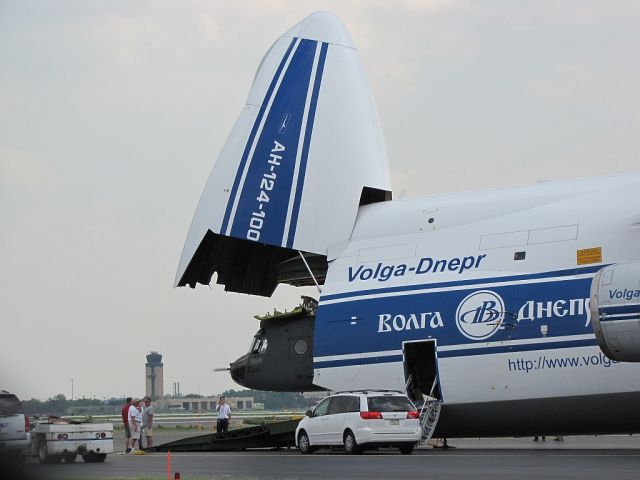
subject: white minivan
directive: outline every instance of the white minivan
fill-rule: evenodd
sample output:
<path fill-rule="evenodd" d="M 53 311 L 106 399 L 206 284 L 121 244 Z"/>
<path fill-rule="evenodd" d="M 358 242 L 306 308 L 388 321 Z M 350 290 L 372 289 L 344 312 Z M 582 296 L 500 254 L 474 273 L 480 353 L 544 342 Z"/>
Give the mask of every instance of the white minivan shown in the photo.
<path fill-rule="evenodd" d="M 20 401 L 15 395 L 4 390 L 0 390 L 0 456 L 5 458 L 14 459 L 20 461 L 24 459 L 22 455 L 23 450 L 30 445 L 29 417 L 25 415 Z"/>
<path fill-rule="evenodd" d="M 302 453 L 310 453 L 317 448 L 337 446 L 343 446 L 348 454 L 360 453 L 367 448 L 383 446 L 397 447 L 404 454 L 411 454 L 416 443 L 421 440 L 421 433 L 419 413 L 407 396 L 399 392 L 383 391 L 355 391 L 336 393 L 322 400 L 313 411 L 309 410 L 296 429 L 296 444 Z"/>

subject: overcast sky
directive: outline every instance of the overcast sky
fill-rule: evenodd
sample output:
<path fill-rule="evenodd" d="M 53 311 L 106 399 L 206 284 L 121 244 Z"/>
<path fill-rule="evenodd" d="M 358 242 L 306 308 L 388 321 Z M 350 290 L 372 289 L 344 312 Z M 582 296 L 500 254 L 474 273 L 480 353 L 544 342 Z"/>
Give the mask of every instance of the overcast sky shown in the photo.
<path fill-rule="evenodd" d="M 640 128 L 640 3 L 633 1 L 370 1 L 35 1 L 1 0 L 0 5 L 0 369 L 0 386 L 26 398 L 70 394 L 73 378 L 77 397 L 143 395 L 145 354 L 154 349 L 164 354 L 166 392 L 179 380 L 183 393 L 211 394 L 236 386 L 228 376 L 211 372 L 244 354 L 259 323 L 252 315 L 295 306 L 301 294 L 316 290 L 279 287 L 272 299 L 223 293 L 222 288 L 172 289 L 175 270 L 195 207 L 214 161 L 245 100 L 258 63 L 268 47 L 283 32 L 313 10 L 331 10 L 342 18 L 360 50 L 382 118 L 396 197 L 523 184 L 541 181 L 639 170 Z"/>

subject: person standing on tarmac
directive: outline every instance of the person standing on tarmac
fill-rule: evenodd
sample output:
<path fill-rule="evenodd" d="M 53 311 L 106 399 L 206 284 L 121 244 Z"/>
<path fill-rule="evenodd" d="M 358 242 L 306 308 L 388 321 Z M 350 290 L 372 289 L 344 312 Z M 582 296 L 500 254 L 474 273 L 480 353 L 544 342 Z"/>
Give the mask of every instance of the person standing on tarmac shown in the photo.
<path fill-rule="evenodd" d="M 225 402 L 225 397 L 221 396 L 218 403 L 216 409 L 218 413 L 217 422 L 217 433 L 227 432 L 231 416 L 231 411 L 229 406 Z"/>
<path fill-rule="evenodd" d="M 141 451 L 144 447 L 143 442 L 144 433 L 143 435 L 142 422 L 143 415 L 142 408 L 142 401 L 139 401 L 136 406 L 137 411 L 136 418 L 136 422 L 138 426 L 139 430 L 139 439 L 138 437 L 139 448 Z"/>
<path fill-rule="evenodd" d="M 121 411 L 121 415 L 124 426 L 126 451 L 129 452 L 129 447 L 131 440 L 131 432 L 129 424 L 128 415 L 129 409 L 131 405 L 132 401 L 132 397 L 126 397 L 126 403 L 123 407 Z"/>
<path fill-rule="evenodd" d="M 133 400 L 132 404 L 129 409 L 128 415 L 128 419 L 131 432 L 131 439 L 129 447 L 127 453 L 135 451 L 136 443 L 140 437 L 141 433 L 141 425 L 137 419 L 138 413 L 138 407 L 141 401 L 137 398 Z"/>
<path fill-rule="evenodd" d="M 151 404 L 151 397 L 145 397 L 144 402 L 144 409 L 142 417 L 142 428 L 143 434 L 146 438 L 146 444 L 147 448 L 153 447 L 153 426 L 154 408 Z"/>

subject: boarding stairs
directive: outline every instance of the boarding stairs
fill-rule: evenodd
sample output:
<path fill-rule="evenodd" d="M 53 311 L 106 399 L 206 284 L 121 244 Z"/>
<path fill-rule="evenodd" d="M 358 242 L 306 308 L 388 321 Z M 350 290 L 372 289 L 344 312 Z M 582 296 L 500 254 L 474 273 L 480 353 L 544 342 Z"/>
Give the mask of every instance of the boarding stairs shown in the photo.
<path fill-rule="evenodd" d="M 420 412 L 420 424 L 422 431 L 422 435 L 420 443 L 423 444 L 427 442 L 431 439 L 436 427 L 439 417 L 442 405 L 442 401 L 440 399 L 426 400 Z"/>
<path fill-rule="evenodd" d="M 433 384 L 428 398 L 423 403 L 420 409 L 420 425 L 422 432 L 420 443 L 421 444 L 427 443 L 431 439 L 437 425 L 442 406 L 442 400 L 435 397 L 434 396 L 437 384 L 437 377 Z M 407 389 L 412 380 L 410 375 L 405 389 Z"/>

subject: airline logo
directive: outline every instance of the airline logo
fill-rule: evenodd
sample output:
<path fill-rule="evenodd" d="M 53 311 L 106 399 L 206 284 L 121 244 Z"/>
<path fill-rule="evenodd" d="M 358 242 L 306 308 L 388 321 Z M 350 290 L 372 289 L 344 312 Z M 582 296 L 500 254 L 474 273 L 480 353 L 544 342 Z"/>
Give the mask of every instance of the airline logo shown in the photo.
<path fill-rule="evenodd" d="M 466 271 L 471 270 L 475 270 L 480 267 L 482 260 L 486 258 L 486 253 L 478 256 L 473 255 L 461 257 L 447 258 L 440 259 L 429 257 L 422 257 L 415 265 L 408 265 L 403 263 L 395 264 L 387 264 L 383 262 L 379 262 L 373 267 L 366 267 L 362 264 L 356 268 L 352 266 L 348 267 L 348 282 L 375 280 L 379 282 L 385 282 L 391 279 L 413 274 L 413 275 L 434 274 L 446 272 L 461 274 Z"/>
<path fill-rule="evenodd" d="M 383 313 L 378 315 L 378 333 L 389 332 L 394 332 L 413 330 L 435 329 L 444 327 L 444 323 L 440 312 L 427 312 L 400 314 Z"/>
<path fill-rule="evenodd" d="M 499 330 L 505 315 L 505 308 L 503 299 L 495 292 L 488 290 L 481 290 L 470 294 L 461 301 L 456 312 L 456 324 L 460 332 L 466 337 L 473 340 L 484 340 L 491 337 Z"/>

